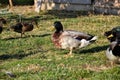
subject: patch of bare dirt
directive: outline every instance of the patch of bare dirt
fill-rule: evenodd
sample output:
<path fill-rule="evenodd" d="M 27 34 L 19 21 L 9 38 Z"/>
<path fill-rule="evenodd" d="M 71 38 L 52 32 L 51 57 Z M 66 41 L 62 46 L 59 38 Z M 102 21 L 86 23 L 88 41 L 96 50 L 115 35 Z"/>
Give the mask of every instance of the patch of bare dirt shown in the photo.
<path fill-rule="evenodd" d="M 117 65 L 112 65 L 108 63 L 109 64 L 106 64 L 98 66 L 87 64 L 82 65 L 82 67 L 88 70 L 99 72 L 103 70 L 105 70 L 115 67 Z"/>
<path fill-rule="evenodd" d="M 34 8 L 34 6 L 14 6 L 8 10 L 10 11 L 10 12 L 18 14 L 28 14 L 35 13 Z"/>

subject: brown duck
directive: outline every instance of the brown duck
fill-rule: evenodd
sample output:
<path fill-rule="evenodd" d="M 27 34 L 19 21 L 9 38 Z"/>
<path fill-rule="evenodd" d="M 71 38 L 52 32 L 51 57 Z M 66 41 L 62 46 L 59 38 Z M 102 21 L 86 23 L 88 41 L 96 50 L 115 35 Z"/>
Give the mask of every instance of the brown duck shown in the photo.
<path fill-rule="evenodd" d="M 10 26 L 10 30 L 11 29 L 16 32 L 21 33 L 21 38 L 24 33 L 25 35 L 25 32 L 28 32 L 33 30 L 34 26 L 34 23 L 38 28 L 38 24 L 37 21 L 33 20 L 30 22 L 19 22 L 16 24 L 12 26 Z"/>
<path fill-rule="evenodd" d="M 0 20 L 0 33 L 2 33 L 3 29 L 3 24 L 6 24 L 6 20 L 5 19 L 1 17 Z"/>

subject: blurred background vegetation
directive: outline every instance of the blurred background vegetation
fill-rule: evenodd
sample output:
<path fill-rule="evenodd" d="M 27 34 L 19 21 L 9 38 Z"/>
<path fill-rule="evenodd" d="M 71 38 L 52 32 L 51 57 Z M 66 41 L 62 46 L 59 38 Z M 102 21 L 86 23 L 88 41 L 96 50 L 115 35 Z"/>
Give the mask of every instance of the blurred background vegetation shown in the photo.
<path fill-rule="evenodd" d="M 33 5 L 34 4 L 34 0 L 13 0 L 13 5 Z M 9 4 L 9 0 L 1 0 L 0 3 L 1 4 L 7 4 L 5 5 Z"/>

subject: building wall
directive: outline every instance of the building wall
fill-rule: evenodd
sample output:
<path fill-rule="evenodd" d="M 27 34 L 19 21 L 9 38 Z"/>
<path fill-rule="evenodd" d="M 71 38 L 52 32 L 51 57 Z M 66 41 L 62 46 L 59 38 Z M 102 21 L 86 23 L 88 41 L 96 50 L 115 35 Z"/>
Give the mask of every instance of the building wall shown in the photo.
<path fill-rule="evenodd" d="M 42 0 L 41 10 L 76 10 L 74 11 L 78 10 L 76 11 L 81 10 L 87 11 L 92 10 L 92 4 L 91 0 Z"/>
<path fill-rule="evenodd" d="M 41 8 L 39 9 L 44 10 L 68 10 L 79 11 L 81 10 L 86 11 L 90 11 L 92 10 L 96 12 L 96 13 L 109 14 L 115 14 L 120 15 L 120 0 L 41 0 Z M 22 1 L 24 0 L 19 0 Z M 16 1 L 18 0 L 14 0 Z"/>
<path fill-rule="evenodd" d="M 95 12 L 98 13 L 107 14 L 111 14 L 120 15 L 120 0 L 95 0 L 94 9 Z"/>
<path fill-rule="evenodd" d="M 79 10 L 89 11 L 93 10 L 94 11 L 97 13 L 108 14 L 116 14 L 114 15 L 118 14 L 116 15 L 120 14 L 120 0 L 42 0 L 42 3 L 41 10 L 68 10 L 81 11 Z"/>

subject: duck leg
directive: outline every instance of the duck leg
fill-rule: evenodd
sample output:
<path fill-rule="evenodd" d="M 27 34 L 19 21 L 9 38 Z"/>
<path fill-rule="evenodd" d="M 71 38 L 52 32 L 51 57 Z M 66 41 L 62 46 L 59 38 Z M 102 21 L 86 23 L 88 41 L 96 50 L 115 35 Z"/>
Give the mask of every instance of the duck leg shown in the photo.
<path fill-rule="evenodd" d="M 73 46 L 72 48 L 71 46 L 70 51 L 67 55 L 67 56 L 72 57 L 73 57 L 72 50 L 73 52 Z"/>
<path fill-rule="evenodd" d="M 71 46 L 70 51 L 68 54 L 68 55 L 72 55 L 73 48 Z"/>
<path fill-rule="evenodd" d="M 22 39 L 22 34 L 23 34 L 21 31 L 21 37 Z"/>
<path fill-rule="evenodd" d="M 73 57 L 72 52 L 73 48 L 71 46 L 70 51 L 69 53 L 65 55 L 66 58 L 71 57 Z"/>
<path fill-rule="evenodd" d="M 112 61 L 110 63 L 111 67 L 114 67 L 115 63 L 116 62 Z"/>
<path fill-rule="evenodd" d="M 24 32 L 21 32 L 21 39 L 24 33 L 25 36 Z"/>

